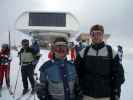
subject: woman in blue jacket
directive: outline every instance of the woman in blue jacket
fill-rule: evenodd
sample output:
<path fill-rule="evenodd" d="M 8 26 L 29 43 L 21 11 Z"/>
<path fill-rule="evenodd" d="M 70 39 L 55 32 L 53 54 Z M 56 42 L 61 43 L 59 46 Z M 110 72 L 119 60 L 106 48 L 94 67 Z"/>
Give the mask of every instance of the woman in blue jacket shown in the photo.
<path fill-rule="evenodd" d="M 53 41 L 52 51 L 54 55 L 52 56 L 54 56 L 52 60 L 49 60 L 43 64 L 40 68 L 40 87 L 37 92 L 38 98 L 41 100 L 74 100 L 74 85 L 76 77 L 76 72 L 75 67 L 73 63 L 67 60 L 66 56 L 68 53 L 68 42 L 65 38 L 59 37 L 60 38 L 56 38 L 54 42 Z"/>

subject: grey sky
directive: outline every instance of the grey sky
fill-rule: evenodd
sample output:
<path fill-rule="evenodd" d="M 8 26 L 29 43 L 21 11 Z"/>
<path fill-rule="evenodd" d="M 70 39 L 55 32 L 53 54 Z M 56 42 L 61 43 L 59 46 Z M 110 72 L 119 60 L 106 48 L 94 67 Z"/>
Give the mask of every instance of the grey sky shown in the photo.
<path fill-rule="evenodd" d="M 10 30 L 13 32 L 15 31 L 14 24 L 16 19 L 23 11 L 30 10 L 58 11 L 67 11 L 71 12 L 76 16 L 80 23 L 80 31 L 83 32 L 88 32 L 90 27 L 94 24 L 102 24 L 105 28 L 105 33 L 107 33 L 111 34 L 111 41 L 113 38 L 113 43 L 121 44 L 125 47 L 132 47 L 133 39 L 132 31 L 133 25 L 133 19 L 132 21 L 133 16 L 133 12 L 132 8 L 133 4 L 133 0 L 1 0 L 0 3 L 0 13 L 1 11 L 0 20 L 0 34 L 1 34 Z M 126 42 L 128 42 L 128 46 L 127 44 Z"/>

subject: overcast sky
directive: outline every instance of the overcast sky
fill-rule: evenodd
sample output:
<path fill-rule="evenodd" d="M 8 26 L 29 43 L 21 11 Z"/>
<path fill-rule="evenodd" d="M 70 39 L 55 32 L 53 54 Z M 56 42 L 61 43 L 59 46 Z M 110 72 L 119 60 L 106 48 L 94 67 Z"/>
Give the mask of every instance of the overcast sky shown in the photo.
<path fill-rule="evenodd" d="M 14 26 L 16 18 L 24 11 L 31 10 L 35 10 L 54 11 L 67 11 L 72 13 L 76 16 L 80 23 L 80 31 L 83 32 L 89 32 L 90 27 L 95 24 L 102 24 L 105 28 L 105 33 L 107 33 L 111 34 L 111 37 L 109 41 L 114 41 L 111 43 L 116 44 L 120 44 L 124 46 L 125 48 L 129 48 L 132 49 L 133 37 L 133 31 L 132 33 L 133 27 L 133 0 L 0 0 L 0 13 L 1 11 L 0 18 L 0 34 L 1 34 L 8 31 L 9 30 L 14 33 L 16 34 L 15 32 L 15 28 Z"/>

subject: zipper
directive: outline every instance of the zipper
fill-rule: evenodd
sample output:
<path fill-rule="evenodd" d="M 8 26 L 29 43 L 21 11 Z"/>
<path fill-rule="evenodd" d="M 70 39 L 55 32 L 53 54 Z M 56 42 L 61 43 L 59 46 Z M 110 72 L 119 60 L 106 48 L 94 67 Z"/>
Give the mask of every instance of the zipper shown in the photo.
<path fill-rule="evenodd" d="M 98 51 L 100 50 L 96 50 L 96 56 L 98 56 Z"/>

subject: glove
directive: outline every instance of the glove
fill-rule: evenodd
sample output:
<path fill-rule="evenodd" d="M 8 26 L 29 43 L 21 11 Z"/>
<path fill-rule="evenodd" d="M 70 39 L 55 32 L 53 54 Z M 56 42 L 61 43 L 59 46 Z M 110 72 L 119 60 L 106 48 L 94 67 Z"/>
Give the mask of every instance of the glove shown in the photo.
<path fill-rule="evenodd" d="M 12 58 L 10 56 L 8 59 L 9 64 L 12 60 Z"/>
<path fill-rule="evenodd" d="M 120 97 L 117 95 L 115 95 L 111 97 L 111 100 L 120 100 Z"/>
<path fill-rule="evenodd" d="M 82 100 L 83 94 L 80 86 L 79 85 L 78 79 L 77 79 L 74 85 L 74 90 L 75 96 L 75 100 Z"/>
<path fill-rule="evenodd" d="M 38 60 L 34 60 L 33 59 L 32 64 L 35 70 L 35 68 L 38 62 Z"/>
<path fill-rule="evenodd" d="M 114 95 L 116 96 L 111 97 L 111 100 L 120 100 L 119 96 L 118 95 Z"/>
<path fill-rule="evenodd" d="M 112 92 L 111 100 L 120 100 L 120 89 L 114 89 Z"/>
<path fill-rule="evenodd" d="M 41 100 L 47 100 L 47 90 L 44 84 L 38 83 L 37 82 L 36 87 L 37 97 Z"/>
<path fill-rule="evenodd" d="M 36 65 L 38 62 L 38 60 L 33 60 L 32 63 L 32 65 Z"/>

